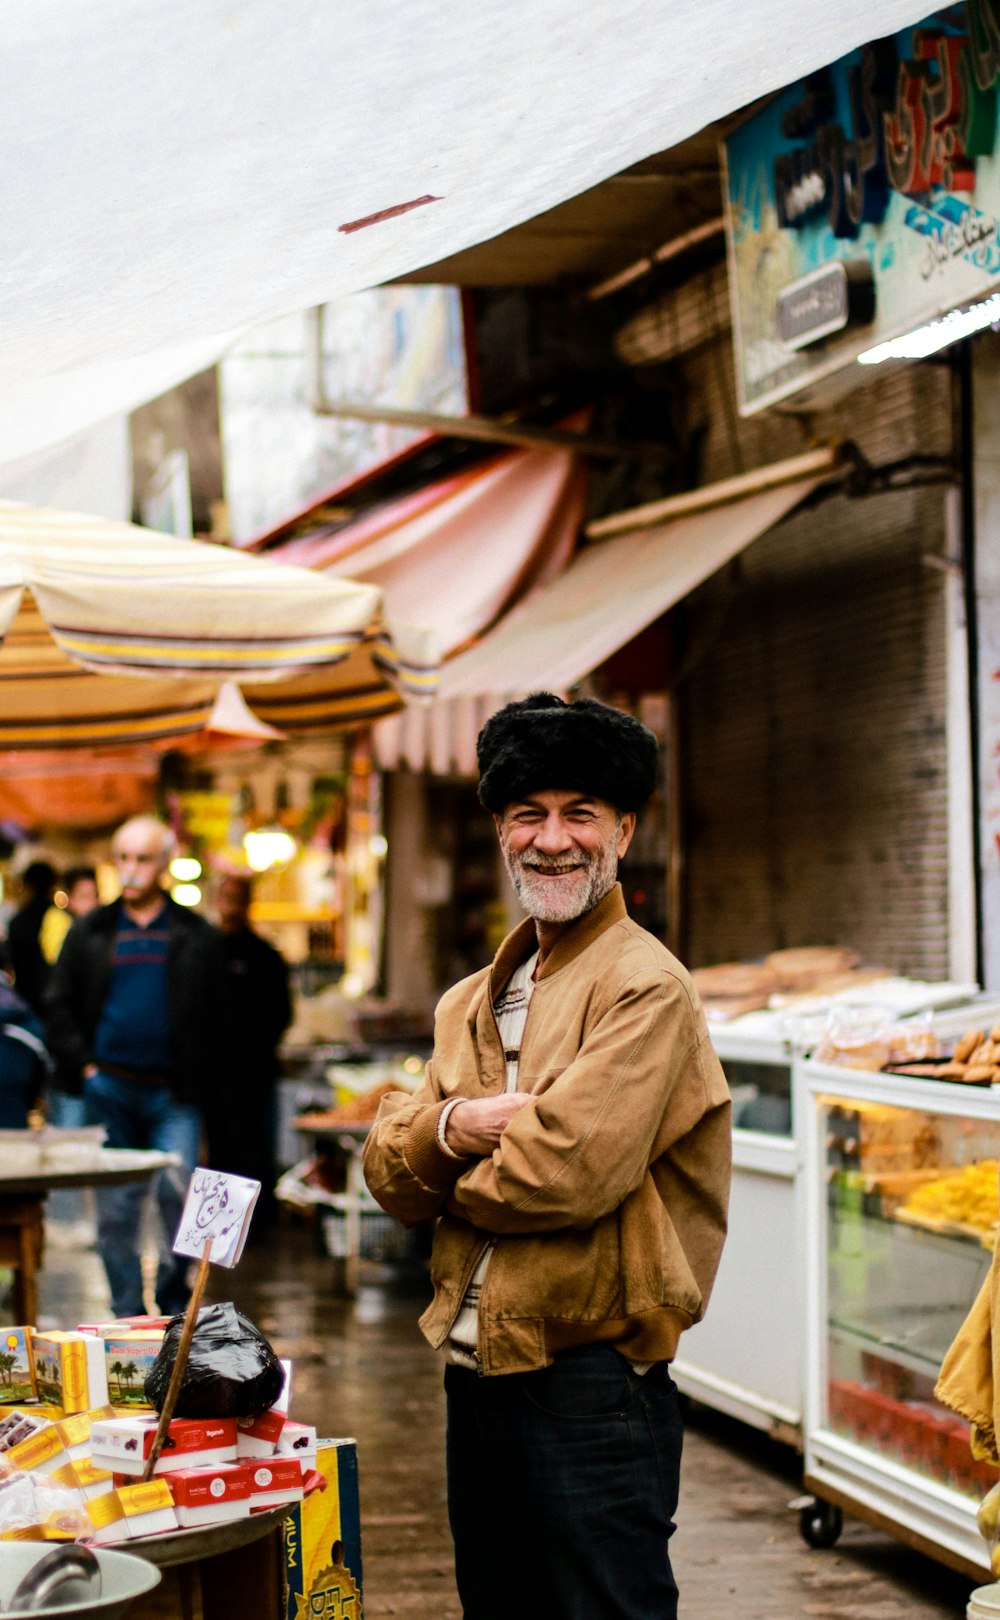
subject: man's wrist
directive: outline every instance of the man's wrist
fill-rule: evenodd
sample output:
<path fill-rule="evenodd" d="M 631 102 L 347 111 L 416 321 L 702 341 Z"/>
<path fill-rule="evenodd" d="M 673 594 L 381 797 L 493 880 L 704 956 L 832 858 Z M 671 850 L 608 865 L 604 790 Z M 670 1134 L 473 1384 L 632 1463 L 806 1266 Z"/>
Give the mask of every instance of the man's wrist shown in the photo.
<path fill-rule="evenodd" d="M 447 1139 L 447 1126 L 451 1115 L 459 1104 L 468 1099 L 460 1098 L 452 1098 L 443 1108 L 438 1118 L 436 1134 L 438 1143 L 446 1154 L 453 1159 L 461 1159 L 469 1156 L 456 1152 Z"/>

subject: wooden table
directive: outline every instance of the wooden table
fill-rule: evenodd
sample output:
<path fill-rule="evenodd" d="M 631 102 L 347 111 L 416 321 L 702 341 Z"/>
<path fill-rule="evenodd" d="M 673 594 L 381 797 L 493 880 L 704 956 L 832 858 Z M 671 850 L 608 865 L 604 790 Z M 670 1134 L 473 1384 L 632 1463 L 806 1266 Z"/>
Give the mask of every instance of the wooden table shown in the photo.
<path fill-rule="evenodd" d="M 20 1324 L 36 1325 L 37 1320 L 37 1276 L 41 1268 L 44 1246 L 44 1202 L 48 1193 L 61 1188 L 101 1187 L 150 1180 L 159 1170 L 177 1162 L 175 1155 L 151 1151 L 120 1149 L 100 1149 L 91 1167 L 70 1170 L 50 1169 L 33 1171 L 25 1175 L 0 1176 L 0 1268 L 12 1268 L 14 1273 L 13 1304 L 15 1320 Z"/>
<path fill-rule="evenodd" d="M 154 1564 L 165 1572 L 161 1585 L 129 1607 L 129 1620 L 232 1620 L 241 1615 L 258 1620 L 284 1620 L 284 1554 L 282 1526 L 291 1509 L 278 1506 L 245 1519 L 133 1539 L 117 1547 Z"/>

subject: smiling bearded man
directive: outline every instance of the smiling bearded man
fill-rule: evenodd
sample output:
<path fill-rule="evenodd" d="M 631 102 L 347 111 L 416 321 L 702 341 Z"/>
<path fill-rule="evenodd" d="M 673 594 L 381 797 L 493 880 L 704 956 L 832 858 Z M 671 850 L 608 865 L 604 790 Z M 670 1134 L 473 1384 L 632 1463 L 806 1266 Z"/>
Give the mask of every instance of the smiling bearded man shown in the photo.
<path fill-rule="evenodd" d="M 577 827 L 600 823 L 600 801 L 588 801 L 586 796 L 551 792 L 534 795 L 525 805 L 512 807 L 510 823 L 503 817 L 495 817 L 505 867 L 524 910 L 537 921 L 552 923 L 568 922 L 590 910 L 615 885 L 620 854 L 623 817 L 619 811 L 613 815 L 614 837 L 602 838 L 596 850 L 574 847 L 563 854 L 546 855 L 533 838 L 529 856 L 517 835 L 524 826 L 532 826 L 530 807 L 551 811 Z"/>
<path fill-rule="evenodd" d="M 498 711 L 479 734 L 480 799 L 493 816 L 507 870 L 529 918 L 503 942 L 492 965 L 456 985 L 438 1005 L 433 1056 L 418 1092 L 386 1097 L 365 1147 L 365 1177 L 379 1204 L 406 1222 L 437 1217 L 431 1264 L 434 1298 L 420 1322 L 426 1336 L 446 1356 L 448 1507 L 464 1620 L 675 1620 L 678 1597 L 667 1548 L 678 1494 L 682 1423 L 669 1367 L 681 1332 L 704 1313 L 724 1240 L 730 1157 L 729 1093 L 690 976 L 662 944 L 628 918 L 616 872 L 658 775 L 657 741 L 637 720 L 604 704 L 539 693 Z"/>

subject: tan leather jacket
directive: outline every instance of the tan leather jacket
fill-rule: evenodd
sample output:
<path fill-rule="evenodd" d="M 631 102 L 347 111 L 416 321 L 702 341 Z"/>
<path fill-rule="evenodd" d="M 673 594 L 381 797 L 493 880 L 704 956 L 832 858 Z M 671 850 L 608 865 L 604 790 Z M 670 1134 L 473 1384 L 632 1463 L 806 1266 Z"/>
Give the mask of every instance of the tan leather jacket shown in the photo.
<path fill-rule="evenodd" d="M 662 945 L 628 918 L 618 885 L 595 908 L 566 929 L 545 961 L 533 993 L 520 1054 L 518 1086 L 535 1100 L 515 1114 L 491 1158 L 458 1161 L 437 1143 L 437 1121 L 448 1098 L 489 1095 L 505 1089 L 505 1060 L 492 1007 L 497 995 L 536 944 L 534 924 L 527 920 L 504 941 L 492 965 L 450 989 L 438 1006 L 433 1056 L 418 1092 L 385 1097 L 365 1147 L 365 1178 L 379 1204 L 406 1223 L 439 1215 L 430 1266 L 435 1295 L 420 1324 L 431 1345 L 443 1345 L 486 1241 L 497 1239 L 481 1294 L 478 1350 L 484 1374 L 540 1369 L 562 1348 L 599 1340 L 613 1342 L 637 1360 L 672 1359 L 681 1331 L 703 1315 L 725 1236 L 730 1164 L 729 1093 L 690 976 Z"/>

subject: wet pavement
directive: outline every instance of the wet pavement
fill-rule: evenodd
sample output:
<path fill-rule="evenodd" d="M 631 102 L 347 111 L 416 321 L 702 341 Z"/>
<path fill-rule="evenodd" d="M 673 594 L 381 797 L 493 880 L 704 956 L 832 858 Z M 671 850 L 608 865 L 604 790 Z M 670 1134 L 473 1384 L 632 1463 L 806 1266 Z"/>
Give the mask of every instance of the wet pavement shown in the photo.
<path fill-rule="evenodd" d="M 460 1620 L 445 1511 L 441 1367 L 415 1327 L 427 1287 L 421 1270 L 363 1265 L 361 1291 L 354 1302 L 336 1296 L 334 1267 L 308 1226 L 283 1224 L 266 1242 L 248 1249 L 236 1273 L 213 1272 L 210 1298 L 233 1298 L 269 1337 L 280 1355 L 294 1359 L 292 1414 L 330 1436 L 354 1436 L 359 1446 L 366 1619 Z M 787 1502 L 801 1491 L 796 1454 L 739 1424 L 697 1407 L 690 1409 L 678 1530 L 672 1545 L 684 1620 L 917 1620 L 964 1616 L 971 1583 L 864 1525 L 848 1521 L 837 1547 L 822 1552 L 805 1546 Z M 40 1322 L 63 1327 L 108 1311 L 108 1299 L 97 1254 L 81 1248 L 75 1234 L 53 1231 L 40 1286 Z"/>

